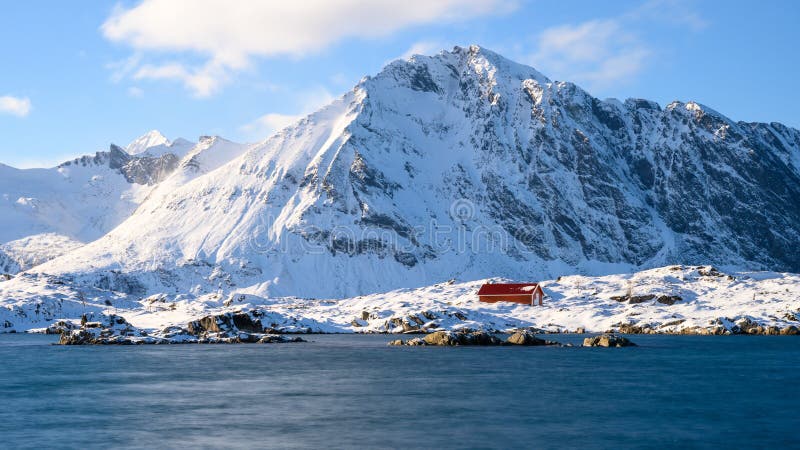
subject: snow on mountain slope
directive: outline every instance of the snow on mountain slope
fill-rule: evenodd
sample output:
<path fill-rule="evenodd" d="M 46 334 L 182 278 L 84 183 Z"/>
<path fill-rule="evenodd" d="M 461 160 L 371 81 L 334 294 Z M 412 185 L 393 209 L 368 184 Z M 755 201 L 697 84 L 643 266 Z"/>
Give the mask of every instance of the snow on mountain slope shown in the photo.
<path fill-rule="evenodd" d="M 170 144 L 170 141 L 157 130 L 152 130 L 148 132 L 132 141 L 129 145 L 124 148 L 126 152 L 131 155 L 137 155 L 144 152 L 150 148 L 163 145 L 166 146 Z"/>
<path fill-rule="evenodd" d="M 88 241 L 98 238 L 126 218 L 139 203 L 148 187 L 131 183 L 117 170 L 110 166 L 110 153 L 99 153 L 94 157 L 85 157 L 48 169 L 17 169 L 6 166 L 0 167 L 0 213 L 3 218 L 3 225 L 0 229 L 0 242 L 6 242 L 41 233 L 56 233 L 81 241 Z"/>
<path fill-rule="evenodd" d="M 125 149 L 126 153 L 133 156 L 142 156 L 159 157 L 168 154 L 172 154 L 181 159 L 193 148 L 194 143 L 178 137 L 173 143 L 156 130 L 152 130 L 131 142 Z"/>
<path fill-rule="evenodd" d="M 468 280 L 497 276 L 519 279 L 538 279 L 569 273 L 603 274 L 676 263 L 707 264 L 800 271 L 800 255 L 790 250 L 800 239 L 800 132 L 780 125 L 734 122 L 700 104 L 675 102 L 664 108 L 645 100 L 598 100 L 571 83 L 553 82 L 531 68 L 510 61 L 490 51 L 474 46 L 393 63 L 326 107 L 251 148 L 237 158 L 146 201 L 129 219 L 98 241 L 39 267 L 34 272 L 64 277 L 84 286 L 100 286 L 139 295 L 165 292 L 202 294 L 245 287 L 262 296 L 344 297 L 426 285 L 450 279 Z"/>
<path fill-rule="evenodd" d="M 84 156 L 48 169 L 21 169 L 0 165 L 0 215 L 2 222 L 0 229 L 0 244 L 7 243 L 2 248 L 5 271 L 11 273 L 28 268 L 74 249 L 78 242 L 89 242 L 102 236 L 129 216 L 156 184 L 173 171 L 183 155 L 195 146 L 189 142 L 181 139 L 172 144 L 153 139 L 138 138 L 138 156 L 132 156 L 113 144 L 108 152 L 98 152 L 93 156 Z M 145 147 L 155 143 L 156 147 Z"/>
<path fill-rule="evenodd" d="M 28 269 L 62 255 L 83 245 L 82 242 L 54 233 L 43 233 L 0 244 L 0 274 L 15 274 Z"/>

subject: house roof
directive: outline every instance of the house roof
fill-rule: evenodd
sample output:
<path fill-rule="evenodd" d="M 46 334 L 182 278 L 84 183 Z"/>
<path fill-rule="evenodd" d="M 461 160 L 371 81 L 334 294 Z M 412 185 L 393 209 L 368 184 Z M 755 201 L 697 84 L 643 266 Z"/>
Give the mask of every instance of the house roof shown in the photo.
<path fill-rule="evenodd" d="M 539 283 L 498 284 L 486 284 L 482 285 L 478 292 L 478 296 L 489 295 L 532 295 Z"/>

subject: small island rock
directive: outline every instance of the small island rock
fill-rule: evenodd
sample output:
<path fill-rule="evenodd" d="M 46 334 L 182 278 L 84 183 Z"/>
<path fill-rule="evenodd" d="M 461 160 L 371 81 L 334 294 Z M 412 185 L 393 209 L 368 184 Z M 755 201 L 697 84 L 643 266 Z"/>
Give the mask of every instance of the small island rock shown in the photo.
<path fill-rule="evenodd" d="M 603 335 L 585 338 L 583 344 L 584 347 L 620 347 L 635 346 L 637 345 L 624 337 L 618 336 L 611 334 L 603 334 Z"/>

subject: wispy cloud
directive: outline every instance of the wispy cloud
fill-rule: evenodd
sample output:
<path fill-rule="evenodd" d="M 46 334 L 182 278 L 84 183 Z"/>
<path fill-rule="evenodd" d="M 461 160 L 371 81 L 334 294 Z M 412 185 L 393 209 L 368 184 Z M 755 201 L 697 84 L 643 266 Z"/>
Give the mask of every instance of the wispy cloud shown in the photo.
<path fill-rule="evenodd" d="M 130 86 L 127 90 L 129 96 L 135 98 L 139 98 L 143 97 L 144 93 L 144 90 L 140 88 L 135 86 Z"/>
<path fill-rule="evenodd" d="M 9 95 L 4 96 L 0 96 L 0 113 L 10 114 L 19 117 L 24 117 L 28 116 L 32 108 L 30 99 L 26 97 L 17 97 Z"/>
<path fill-rule="evenodd" d="M 326 89 L 322 87 L 305 90 L 302 94 L 295 96 L 294 101 L 295 107 L 298 112 L 295 114 L 269 113 L 243 125 L 238 129 L 244 134 L 246 139 L 253 140 L 260 140 L 290 125 L 326 105 L 334 100 L 334 96 Z"/>
<path fill-rule="evenodd" d="M 643 67 L 651 51 L 635 34 L 625 31 L 619 20 L 593 20 L 575 25 L 561 25 L 544 30 L 538 37 L 537 50 L 529 59 L 535 66 L 544 68 L 553 75 L 564 79 L 587 83 L 595 87 L 603 87 L 610 83 L 623 81 L 637 74 Z"/>
<path fill-rule="evenodd" d="M 257 118 L 250 122 L 239 127 L 239 130 L 245 134 L 246 139 L 251 140 L 258 140 L 263 139 L 293 123 L 310 113 L 315 111 L 333 101 L 334 97 L 329 91 L 322 87 L 317 87 L 311 89 L 305 90 L 300 94 L 295 97 L 294 101 L 297 113 L 293 114 L 277 113 L 268 113 Z"/>
<path fill-rule="evenodd" d="M 668 23 L 674 26 L 688 28 L 694 31 L 702 30 L 708 24 L 682 0 L 651 0 L 617 17 L 591 20 L 575 24 L 564 24 L 544 29 L 536 38 L 535 51 L 527 57 L 529 63 L 558 79 L 572 81 L 583 84 L 588 88 L 602 90 L 611 85 L 630 81 L 646 68 L 657 52 L 653 45 L 636 30 L 653 23 Z"/>
<path fill-rule="evenodd" d="M 402 59 L 408 59 L 417 54 L 424 55 L 431 55 L 447 48 L 447 44 L 440 41 L 432 40 L 425 40 L 413 43 L 399 58 Z"/>
<path fill-rule="evenodd" d="M 182 82 L 196 97 L 207 97 L 215 93 L 228 78 L 226 69 L 212 62 L 198 68 L 190 68 L 183 64 L 174 62 L 160 65 L 145 64 L 140 67 L 133 73 L 132 78 L 135 80 L 172 80 Z"/>
<path fill-rule="evenodd" d="M 138 71 L 130 71 L 140 78 L 180 81 L 197 96 L 209 96 L 230 80 L 232 74 L 251 66 L 254 58 L 282 55 L 301 56 L 322 50 L 346 38 L 374 38 L 388 35 L 407 27 L 424 24 L 457 22 L 484 15 L 506 12 L 516 7 L 514 0 L 348 0 L 262 1 L 232 2 L 225 0 L 146 0 L 131 8 L 118 7 L 100 28 L 108 40 L 128 45 L 138 53 L 180 54 L 204 57 L 205 62 L 196 67 L 185 64 L 171 63 L 140 66 Z"/>
<path fill-rule="evenodd" d="M 709 22 L 693 9 L 690 3 L 685 0 L 650 0 L 625 14 L 622 18 L 627 20 L 640 21 L 653 21 L 664 22 L 681 27 L 686 27 L 693 31 L 700 31 L 708 27 Z"/>
<path fill-rule="evenodd" d="M 288 126 L 300 119 L 303 115 L 296 115 L 273 113 L 268 113 L 240 127 L 240 130 L 248 135 L 258 139 L 268 136 L 275 132 Z"/>

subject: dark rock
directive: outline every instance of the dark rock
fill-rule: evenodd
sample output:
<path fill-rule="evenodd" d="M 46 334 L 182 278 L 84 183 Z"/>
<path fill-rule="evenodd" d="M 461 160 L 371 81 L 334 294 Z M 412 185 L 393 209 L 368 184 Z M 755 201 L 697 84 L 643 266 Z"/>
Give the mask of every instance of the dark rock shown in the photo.
<path fill-rule="evenodd" d="M 651 294 L 645 294 L 647 295 L 642 295 L 636 296 L 632 295 L 612 296 L 611 295 L 610 299 L 618 302 L 624 302 L 626 301 L 632 304 L 642 303 L 646 301 L 651 300 L 656 296 Z"/>
<path fill-rule="evenodd" d="M 619 332 L 625 334 L 642 334 L 647 332 L 646 329 L 650 329 L 642 326 L 636 325 L 629 323 L 623 323 L 619 325 Z"/>
<path fill-rule="evenodd" d="M 628 301 L 629 303 L 634 304 L 642 303 L 646 301 L 652 300 L 656 296 L 652 294 L 645 294 L 647 295 L 632 296 L 634 295 L 629 296 Z"/>
<path fill-rule="evenodd" d="M 489 346 L 512 345 L 530 346 L 543 345 L 560 345 L 557 343 L 537 338 L 531 331 L 525 330 L 516 332 L 509 337 L 507 341 L 504 341 L 493 334 L 482 330 L 476 331 L 438 331 L 429 334 L 421 338 L 412 339 L 408 341 L 398 340 L 391 341 L 388 345 L 395 346 L 405 345 L 408 346 L 425 345 L 432 346 Z"/>
<path fill-rule="evenodd" d="M 423 332 L 420 327 L 419 325 L 412 325 L 406 322 L 402 323 L 403 333 L 419 333 Z"/>
<path fill-rule="evenodd" d="M 438 331 L 427 335 L 423 337 L 424 342 L 428 345 L 443 346 L 449 346 L 460 345 L 461 341 L 459 335 L 451 331 Z"/>
<path fill-rule="evenodd" d="M 422 325 L 426 322 L 416 315 L 409 315 L 408 318 L 410 322 L 413 322 L 417 324 L 418 325 Z"/>
<path fill-rule="evenodd" d="M 780 332 L 781 335 L 800 335 L 800 329 L 792 324 L 781 329 Z"/>
<path fill-rule="evenodd" d="M 61 320 L 55 322 L 47 327 L 45 330 L 45 334 L 60 334 L 67 333 L 80 327 L 71 322 Z"/>
<path fill-rule="evenodd" d="M 304 342 L 308 342 L 301 338 L 297 336 L 293 337 L 289 337 L 282 335 L 277 335 L 267 334 L 262 336 L 256 341 L 259 343 L 285 343 Z"/>
<path fill-rule="evenodd" d="M 484 331 L 475 331 L 475 332 L 463 334 L 461 338 L 461 345 L 493 346 L 502 344 L 502 340 L 491 334 Z"/>
<path fill-rule="evenodd" d="M 189 323 L 187 327 L 190 334 L 197 335 L 204 333 L 215 333 L 237 331 L 241 331 L 253 333 L 264 333 L 264 328 L 259 320 L 255 320 L 247 313 L 239 312 L 241 313 L 226 313 L 218 315 L 207 316 Z"/>
<path fill-rule="evenodd" d="M 679 296 L 675 295 L 661 295 L 656 298 L 656 302 L 667 305 L 673 305 L 677 302 L 682 300 L 683 299 Z"/>
<path fill-rule="evenodd" d="M 585 338 L 583 344 L 584 347 L 620 347 L 635 346 L 637 345 L 624 337 L 618 336 L 611 334 L 603 334 L 603 335 Z"/>
<path fill-rule="evenodd" d="M 541 339 L 535 336 L 532 332 L 525 330 L 521 331 L 518 331 L 512 334 L 506 339 L 506 343 L 513 345 L 531 346 L 550 345 L 558 345 L 558 343 Z"/>

